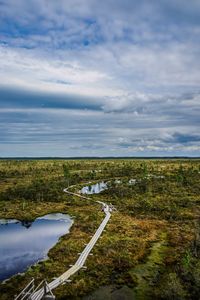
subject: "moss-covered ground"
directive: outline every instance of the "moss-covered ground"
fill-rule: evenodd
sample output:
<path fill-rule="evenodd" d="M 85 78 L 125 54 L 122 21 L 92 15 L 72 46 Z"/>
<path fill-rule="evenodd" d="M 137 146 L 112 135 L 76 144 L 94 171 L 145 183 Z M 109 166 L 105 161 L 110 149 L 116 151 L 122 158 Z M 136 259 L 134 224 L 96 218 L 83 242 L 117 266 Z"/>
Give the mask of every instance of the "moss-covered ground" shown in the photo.
<path fill-rule="evenodd" d="M 97 204 L 67 195 L 62 191 L 69 184 L 75 184 L 74 191 L 88 181 L 97 182 L 103 179 L 108 182 L 109 188 L 101 194 L 90 196 L 94 199 L 101 199 L 108 203 L 112 202 L 117 209 L 112 216 L 105 231 L 87 260 L 87 269 L 81 271 L 72 277 L 72 282 L 61 286 L 55 290 L 56 299 L 126 299 L 199 299 L 200 289 L 200 230 L 199 226 L 200 214 L 200 160 L 75 160 L 17 161 L 0 161 L 0 218 L 16 218 L 22 220 L 33 220 L 37 217 L 52 212 L 61 212 L 74 216 L 74 222 L 69 234 L 62 237 L 57 244 L 48 252 L 49 259 L 29 268 L 25 274 L 15 276 L 0 285 L 0 299 L 11 299 L 34 277 L 38 283 L 45 278 L 50 281 L 68 269 L 69 265 L 74 263 L 85 245 L 98 227 L 104 215 Z M 129 183 L 129 179 L 136 179 L 133 185 Z"/>

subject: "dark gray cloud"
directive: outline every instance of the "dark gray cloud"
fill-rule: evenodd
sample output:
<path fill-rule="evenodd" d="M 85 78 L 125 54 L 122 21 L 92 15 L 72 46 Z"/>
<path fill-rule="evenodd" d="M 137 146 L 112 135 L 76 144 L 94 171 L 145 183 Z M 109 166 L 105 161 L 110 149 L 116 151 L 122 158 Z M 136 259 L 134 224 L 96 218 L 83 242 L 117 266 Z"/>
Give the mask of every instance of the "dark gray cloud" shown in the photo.
<path fill-rule="evenodd" d="M 158 1 L 114 0 L 67 0 L 29 0 L 0 0 L 0 74 L 1 78 L 0 93 L 0 156 L 13 155 L 55 155 L 72 156 L 107 155 L 199 155 L 200 146 L 199 135 L 200 95 L 200 3 L 196 0 L 162 0 Z"/>
<path fill-rule="evenodd" d="M 185 144 L 197 142 L 200 142 L 200 136 L 196 135 L 184 134 L 176 132 L 172 135 L 171 140 L 169 138 L 168 142 L 172 142 L 181 144 Z"/>
<path fill-rule="evenodd" d="M 74 109 L 81 109 L 100 110 L 101 106 L 93 98 L 91 99 L 88 97 L 65 94 L 56 93 L 40 92 L 28 90 L 24 90 L 0 87 L 0 108 L 51 108 Z"/>

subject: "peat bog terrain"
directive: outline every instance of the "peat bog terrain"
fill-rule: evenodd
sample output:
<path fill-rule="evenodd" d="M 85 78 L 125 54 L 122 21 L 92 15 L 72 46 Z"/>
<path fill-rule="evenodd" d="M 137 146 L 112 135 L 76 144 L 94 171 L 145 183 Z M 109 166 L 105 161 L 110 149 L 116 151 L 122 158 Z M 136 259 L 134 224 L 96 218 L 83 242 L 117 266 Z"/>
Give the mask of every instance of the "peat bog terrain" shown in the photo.
<path fill-rule="evenodd" d="M 200 166 L 200 160 L 196 159 L 105 159 L 50 160 L 0 160 L 0 218 L 16 219 L 25 222 L 33 221 L 37 218 L 52 213 L 62 213 L 73 217 L 73 222 L 70 231 L 61 237 L 58 242 L 48 253 L 48 259 L 29 267 L 25 273 L 16 275 L 5 281 L 0 283 L 0 300 L 8 300 L 21 291 L 33 277 L 37 283 L 45 279 L 49 282 L 63 273 L 74 263 L 104 218 L 104 213 L 96 200 L 113 205 L 117 210 L 113 212 L 105 230 L 86 261 L 87 269 L 82 269 L 71 277 L 72 281 L 58 287 L 54 292 L 56 299 L 82 299 L 86 300 L 117 299 L 131 300 L 136 299 L 199 299 L 200 291 Z M 99 182 L 105 182 L 107 188 L 99 193 L 89 193 L 91 201 L 72 195 L 64 193 L 63 189 L 71 185 L 71 192 L 78 193 L 84 186 L 90 186 Z"/>

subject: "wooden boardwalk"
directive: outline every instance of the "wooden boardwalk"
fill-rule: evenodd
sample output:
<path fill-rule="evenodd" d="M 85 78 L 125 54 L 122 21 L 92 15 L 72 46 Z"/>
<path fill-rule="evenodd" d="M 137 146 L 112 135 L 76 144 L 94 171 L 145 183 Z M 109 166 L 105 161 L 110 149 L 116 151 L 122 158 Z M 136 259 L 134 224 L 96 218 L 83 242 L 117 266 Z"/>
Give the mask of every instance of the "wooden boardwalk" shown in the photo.
<path fill-rule="evenodd" d="M 77 261 L 64 273 L 60 276 L 58 277 L 48 284 L 48 288 L 50 292 L 51 291 L 60 285 L 67 282 L 71 276 L 77 272 L 82 268 L 84 268 L 85 261 L 95 245 L 101 235 L 109 220 L 111 216 L 111 213 L 113 209 L 113 207 L 106 204 L 106 203 L 99 201 L 94 201 L 102 205 L 102 210 L 104 211 L 105 215 L 105 216 L 94 235 L 93 236 L 80 255 Z M 41 287 L 41 288 L 36 291 L 35 291 L 27 297 L 20 298 L 19 296 L 14 300 L 19 299 L 39 300 L 43 298 L 47 292 L 45 287 Z M 89 197 L 86 197 L 79 194 L 68 191 L 68 189 L 64 189 L 64 192 L 84 199 L 91 200 Z M 52 297 L 47 299 L 56 299 Z"/>

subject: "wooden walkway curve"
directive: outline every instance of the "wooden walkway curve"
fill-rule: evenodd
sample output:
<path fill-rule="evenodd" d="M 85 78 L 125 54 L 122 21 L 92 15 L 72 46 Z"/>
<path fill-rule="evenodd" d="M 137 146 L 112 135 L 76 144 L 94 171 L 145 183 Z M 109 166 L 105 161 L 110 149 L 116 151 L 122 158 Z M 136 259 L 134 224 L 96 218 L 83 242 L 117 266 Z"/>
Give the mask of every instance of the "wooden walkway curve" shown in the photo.
<path fill-rule="evenodd" d="M 104 211 L 105 215 L 105 216 L 98 228 L 91 239 L 82 252 L 79 257 L 75 264 L 70 267 L 67 271 L 58 277 L 48 284 L 48 289 L 51 291 L 60 285 L 67 282 L 71 276 L 77 272 L 82 268 L 84 268 L 85 261 L 101 235 L 109 220 L 111 216 L 111 213 L 113 209 L 113 207 L 103 202 L 99 201 L 94 201 L 97 203 L 101 205 L 102 205 L 102 210 Z M 17 300 L 27 299 L 32 300 L 39 300 L 45 297 L 45 288 L 43 287 L 39 289 L 32 292 L 28 297 L 20 298 L 19 295 L 14 299 Z M 91 198 L 83 196 L 79 194 L 68 191 L 68 188 L 65 188 L 64 191 L 65 193 L 82 198 L 88 200 L 92 200 Z"/>

